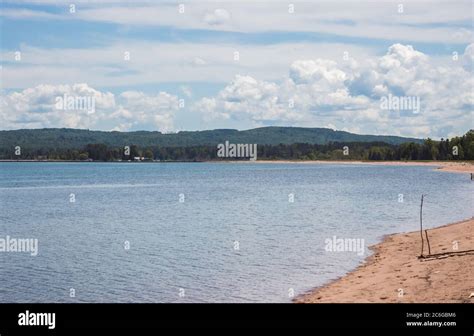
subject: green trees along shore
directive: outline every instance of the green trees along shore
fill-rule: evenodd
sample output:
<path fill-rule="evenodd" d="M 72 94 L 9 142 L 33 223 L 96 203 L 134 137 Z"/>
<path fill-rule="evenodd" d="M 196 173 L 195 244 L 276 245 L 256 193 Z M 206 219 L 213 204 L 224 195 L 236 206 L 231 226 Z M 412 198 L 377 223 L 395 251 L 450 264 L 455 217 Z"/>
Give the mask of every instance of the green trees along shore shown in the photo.
<path fill-rule="evenodd" d="M 461 136 L 437 141 L 429 139 L 403 142 L 397 139 L 396 143 L 390 143 L 383 141 L 328 141 L 322 144 L 299 141 L 294 143 L 273 143 L 267 144 L 245 140 L 259 140 L 242 138 L 240 143 L 257 143 L 258 160 L 429 160 L 474 160 L 474 129 Z M 41 146 L 37 143 L 29 144 L 35 140 L 18 139 L 20 151 L 15 151 L 16 146 L 14 140 L 0 142 L 0 160 L 50 160 L 91 161 L 132 161 L 137 160 L 144 161 L 148 160 L 171 161 L 202 161 L 223 160 L 217 157 L 217 146 L 220 139 L 212 139 L 206 144 L 191 145 L 192 141 L 186 141 L 190 145 L 159 144 L 137 143 L 123 132 L 123 139 L 116 139 L 114 144 L 105 138 L 102 143 L 88 143 L 84 145 L 65 139 L 41 140 Z M 88 139 L 81 139 L 83 144 Z M 274 138 L 273 142 L 279 141 Z"/>

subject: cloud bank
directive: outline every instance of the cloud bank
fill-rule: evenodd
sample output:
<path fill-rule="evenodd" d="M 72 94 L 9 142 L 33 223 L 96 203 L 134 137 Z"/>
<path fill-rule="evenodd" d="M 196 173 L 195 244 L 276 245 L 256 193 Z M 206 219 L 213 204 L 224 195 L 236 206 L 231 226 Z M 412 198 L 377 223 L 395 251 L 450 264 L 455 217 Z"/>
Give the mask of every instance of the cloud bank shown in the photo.
<path fill-rule="evenodd" d="M 325 59 L 296 60 L 289 67 L 288 75 L 279 83 L 259 80 L 249 76 L 238 75 L 215 96 L 202 98 L 196 105 L 195 109 L 203 112 L 208 120 L 219 118 L 229 120 L 249 120 L 255 125 L 275 124 L 312 125 L 329 126 L 356 132 L 394 134 L 408 134 L 415 136 L 445 135 L 464 132 L 467 125 L 473 127 L 474 85 L 472 66 L 474 44 L 469 45 L 461 57 L 453 59 L 451 66 L 436 66 L 428 56 L 416 50 L 411 45 L 393 44 L 384 56 L 360 64 L 351 57 L 339 62 Z M 419 111 L 409 111 L 401 109 L 385 109 L 381 107 L 381 97 L 413 97 L 419 99 L 421 105 Z"/>
<path fill-rule="evenodd" d="M 149 95 L 136 91 L 125 91 L 118 95 L 97 90 L 83 83 L 70 85 L 40 85 L 17 92 L 13 92 L 0 97 L 0 124 L 6 129 L 31 128 L 47 128 L 60 127 L 117 130 L 144 129 L 157 129 L 161 131 L 169 131 L 174 128 L 173 121 L 174 115 L 179 108 L 179 100 L 177 96 L 164 92 L 160 92 L 155 95 Z M 94 110 L 75 105 L 58 108 L 57 100 L 62 98 L 73 99 L 93 98 L 94 103 Z"/>

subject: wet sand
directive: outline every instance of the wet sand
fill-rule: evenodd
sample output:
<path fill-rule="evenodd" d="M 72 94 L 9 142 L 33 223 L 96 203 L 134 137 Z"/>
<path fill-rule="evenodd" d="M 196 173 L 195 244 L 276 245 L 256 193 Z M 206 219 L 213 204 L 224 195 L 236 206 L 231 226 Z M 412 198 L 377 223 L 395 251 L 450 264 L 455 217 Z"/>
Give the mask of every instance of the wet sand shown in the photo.
<path fill-rule="evenodd" d="M 352 272 L 326 285 L 299 296 L 294 301 L 298 303 L 395 303 L 399 302 L 414 303 L 474 303 L 474 218 L 468 220 L 428 230 L 429 239 L 431 248 L 431 254 L 440 254 L 430 258 L 418 258 L 421 253 L 421 240 L 419 231 L 389 235 L 382 242 L 371 247 L 373 254 L 365 262 Z M 425 255 L 429 253 L 425 239 Z"/>

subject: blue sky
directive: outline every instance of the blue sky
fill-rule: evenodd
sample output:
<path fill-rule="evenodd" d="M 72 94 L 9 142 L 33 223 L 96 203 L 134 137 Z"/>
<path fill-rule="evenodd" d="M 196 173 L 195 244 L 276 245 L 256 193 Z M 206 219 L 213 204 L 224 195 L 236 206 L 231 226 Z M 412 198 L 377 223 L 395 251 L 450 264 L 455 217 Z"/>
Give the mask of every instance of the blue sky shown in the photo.
<path fill-rule="evenodd" d="M 472 46 L 473 34 L 471 1 L 444 2 L 428 1 L 412 1 L 400 8 L 398 1 L 367 2 L 346 0 L 309 2 L 293 1 L 294 13 L 289 10 L 289 1 L 219 1 L 171 1 L 75 1 L 75 13 L 70 12 L 70 1 L 3 1 L 1 15 L 2 111 L 0 115 L 0 129 L 51 127 L 72 127 L 111 130 L 134 130 L 141 129 L 169 131 L 222 128 L 242 129 L 270 125 L 328 127 L 360 133 L 395 134 L 409 136 L 445 137 L 465 132 L 472 127 Z M 380 98 L 389 94 L 421 98 L 422 114 L 396 113 L 380 110 Z M 82 111 L 54 111 L 54 99 L 65 94 L 72 96 L 93 95 L 96 101 L 96 114 L 86 114 Z M 179 3 L 184 3 L 184 13 L 180 13 Z M 129 53 L 131 60 L 124 60 L 124 53 Z M 14 59 L 19 51 L 22 60 Z"/>

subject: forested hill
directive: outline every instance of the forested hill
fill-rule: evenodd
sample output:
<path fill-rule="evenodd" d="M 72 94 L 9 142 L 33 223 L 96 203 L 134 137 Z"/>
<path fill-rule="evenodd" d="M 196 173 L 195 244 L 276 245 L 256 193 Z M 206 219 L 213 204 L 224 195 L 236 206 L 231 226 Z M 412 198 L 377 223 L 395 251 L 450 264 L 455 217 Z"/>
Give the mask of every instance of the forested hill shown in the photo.
<path fill-rule="evenodd" d="M 271 127 L 259 128 L 241 131 L 230 129 L 222 129 L 203 131 L 183 131 L 178 133 L 166 134 L 158 132 L 141 131 L 131 132 L 114 132 L 94 131 L 78 129 L 28 129 L 5 131 L 0 131 L 0 150 L 10 149 L 16 145 L 26 149 L 34 150 L 82 148 L 88 144 L 104 144 L 111 147 L 118 147 L 132 144 L 141 147 L 157 146 L 172 147 L 181 147 L 209 145 L 213 146 L 226 141 L 233 143 L 268 145 L 303 143 L 310 144 L 326 144 L 334 142 L 382 142 L 395 145 L 407 142 L 422 143 L 422 139 L 407 138 L 394 136 L 360 135 L 342 131 L 336 131 L 324 128 Z"/>

